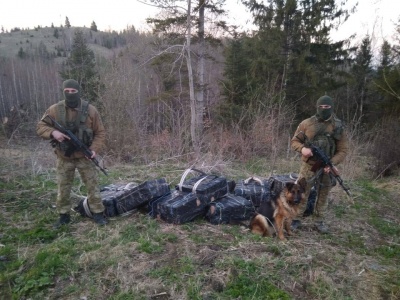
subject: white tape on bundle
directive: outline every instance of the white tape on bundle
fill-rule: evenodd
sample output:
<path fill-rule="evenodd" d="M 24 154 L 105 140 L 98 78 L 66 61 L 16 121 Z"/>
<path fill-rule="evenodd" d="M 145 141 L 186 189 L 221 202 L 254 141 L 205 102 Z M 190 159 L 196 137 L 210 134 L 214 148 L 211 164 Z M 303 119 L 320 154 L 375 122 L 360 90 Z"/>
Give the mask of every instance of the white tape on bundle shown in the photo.
<path fill-rule="evenodd" d="M 137 186 L 137 184 L 133 182 L 129 182 L 131 183 L 127 183 L 123 188 L 123 190 L 130 190 L 132 188 Z"/>
<path fill-rule="evenodd" d="M 193 193 L 196 193 L 196 190 L 197 188 L 203 180 L 207 178 L 209 176 L 206 176 L 196 182 L 193 187 L 192 190 Z"/>
<path fill-rule="evenodd" d="M 244 184 L 249 184 L 250 181 L 253 180 L 257 182 L 261 185 L 263 184 L 261 179 L 257 177 L 253 176 L 251 177 L 250 177 L 245 180 L 244 179 Z"/>
<path fill-rule="evenodd" d="M 294 173 L 290 173 L 289 176 L 290 179 L 294 180 L 295 179 L 295 184 L 299 183 L 298 182 L 298 179 L 300 178 L 296 177 L 294 177 L 292 174 Z"/>
<path fill-rule="evenodd" d="M 88 217 L 92 218 L 93 216 L 91 212 L 87 201 L 88 201 L 88 199 L 86 196 L 85 199 L 83 201 L 83 205 L 85 212 L 86 213 Z"/>
<path fill-rule="evenodd" d="M 179 191 L 182 191 L 182 186 L 185 179 L 188 174 L 188 173 L 192 171 L 192 169 L 187 169 L 183 174 L 180 181 L 178 185 Z"/>

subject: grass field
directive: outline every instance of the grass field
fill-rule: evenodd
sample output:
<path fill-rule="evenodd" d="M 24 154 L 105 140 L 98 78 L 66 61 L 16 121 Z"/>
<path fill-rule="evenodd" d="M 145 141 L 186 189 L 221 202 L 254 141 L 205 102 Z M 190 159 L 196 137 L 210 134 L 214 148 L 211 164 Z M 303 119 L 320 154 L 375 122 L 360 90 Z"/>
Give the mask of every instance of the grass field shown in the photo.
<path fill-rule="evenodd" d="M 351 199 L 338 187 L 333 188 L 328 217 L 332 233 L 328 235 L 320 235 L 313 229 L 311 218 L 306 219 L 304 226 L 285 242 L 272 238 L 263 238 L 251 234 L 245 225 L 213 225 L 202 219 L 180 225 L 168 224 L 148 217 L 144 210 L 124 217 L 113 217 L 107 226 L 99 227 L 89 219 L 73 214 L 71 224 L 55 231 L 52 226 L 58 216 L 54 206 L 56 194 L 55 174 L 53 160 L 42 158 L 40 148 L 26 152 L 19 149 L 1 149 L 0 162 L 0 299 L 224 299 L 400 299 L 400 232 L 399 177 L 374 181 L 367 175 L 348 181 L 352 192 Z M 126 182 L 139 182 L 164 176 L 173 188 L 189 164 L 173 159 L 147 165 L 114 165 L 109 168 L 110 177 L 100 176 L 103 184 Z M 217 173 L 235 180 L 245 179 L 250 175 L 266 176 L 272 172 L 267 161 L 253 162 L 217 162 L 195 165 L 204 170 Z M 79 196 L 86 192 L 77 178 L 73 193 Z"/>

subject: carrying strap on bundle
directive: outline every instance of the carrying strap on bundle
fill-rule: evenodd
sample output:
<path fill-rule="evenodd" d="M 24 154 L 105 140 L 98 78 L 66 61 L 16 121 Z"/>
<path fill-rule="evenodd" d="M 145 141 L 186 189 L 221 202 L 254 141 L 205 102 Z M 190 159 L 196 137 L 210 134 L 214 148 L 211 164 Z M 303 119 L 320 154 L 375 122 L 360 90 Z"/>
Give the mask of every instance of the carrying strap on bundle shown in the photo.
<path fill-rule="evenodd" d="M 296 183 L 297 185 L 299 178 L 298 176 L 293 174 L 294 173 L 290 173 L 289 176 L 290 179 L 294 181 L 295 185 Z"/>
<path fill-rule="evenodd" d="M 123 188 L 122 186 L 122 190 L 131 190 L 133 188 L 138 186 L 138 184 L 134 182 L 131 182 L 127 183 Z"/>
<path fill-rule="evenodd" d="M 192 192 L 195 193 L 196 193 L 197 188 L 203 180 L 204 180 L 208 177 L 209 177 L 207 174 L 206 176 L 197 181 L 194 185 L 192 189 Z"/>
<path fill-rule="evenodd" d="M 86 196 L 85 199 L 83 201 L 83 207 L 87 216 L 91 218 L 93 218 L 93 216 L 90 210 L 90 208 L 88 203 L 88 199 Z"/>
<path fill-rule="evenodd" d="M 250 183 L 252 181 L 254 181 L 260 184 L 261 185 L 263 185 L 263 183 L 261 179 L 255 176 L 251 176 L 253 177 L 250 177 L 244 180 L 243 183 L 246 185 Z"/>
<path fill-rule="evenodd" d="M 200 180 L 204 180 L 207 176 L 207 174 L 200 170 L 192 168 L 188 168 L 190 169 L 185 170 L 178 185 L 179 191 L 183 192 L 182 191 L 182 187 L 185 180 L 188 174 L 193 171 L 200 173 L 200 174 L 206 176 Z M 197 183 L 196 181 L 196 183 L 195 186 Z M 196 187 L 197 188 L 198 184 Z"/>

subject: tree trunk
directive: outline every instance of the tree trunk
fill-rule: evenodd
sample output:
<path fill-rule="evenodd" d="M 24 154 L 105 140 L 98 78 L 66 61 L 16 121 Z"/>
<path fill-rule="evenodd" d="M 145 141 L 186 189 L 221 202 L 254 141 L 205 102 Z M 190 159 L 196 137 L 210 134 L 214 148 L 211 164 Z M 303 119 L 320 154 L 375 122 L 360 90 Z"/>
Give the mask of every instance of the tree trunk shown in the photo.
<path fill-rule="evenodd" d="M 194 87 L 194 82 L 192 65 L 191 54 L 191 0 L 188 0 L 187 21 L 187 26 L 188 26 L 187 30 L 186 43 L 187 63 L 188 71 L 190 103 L 191 111 L 191 135 L 193 147 L 195 152 L 198 153 L 199 151 L 199 141 L 197 133 L 196 110 L 196 103 Z"/>
<path fill-rule="evenodd" d="M 198 138 L 199 146 L 201 147 L 200 142 L 201 144 L 201 139 L 203 131 L 203 125 L 204 103 L 204 88 L 205 90 L 204 81 L 204 58 L 205 46 L 204 31 L 204 27 L 205 19 L 204 21 L 205 4 L 205 0 L 200 0 L 199 5 L 199 22 L 198 35 L 200 47 L 199 48 L 199 56 L 197 72 L 197 77 L 198 83 L 196 93 L 196 135 Z"/>

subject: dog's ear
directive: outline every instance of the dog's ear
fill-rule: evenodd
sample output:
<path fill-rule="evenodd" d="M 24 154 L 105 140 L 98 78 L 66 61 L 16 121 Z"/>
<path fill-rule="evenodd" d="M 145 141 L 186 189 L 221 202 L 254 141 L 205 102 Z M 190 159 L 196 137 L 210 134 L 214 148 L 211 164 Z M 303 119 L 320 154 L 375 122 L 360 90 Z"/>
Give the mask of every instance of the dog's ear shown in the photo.
<path fill-rule="evenodd" d="M 290 182 L 286 182 L 286 187 L 289 191 L 292 190 L 292 189 L 295 184 L 296 183 L 292 182 L 288 181 Z"/>
<path fill-rule="evenodd" d="M 298 181 L 298 183 L 303 190 L 305 190 L 307 185 L 307 182 L 305 178 L 304 177 L 302 178 Z"/>

